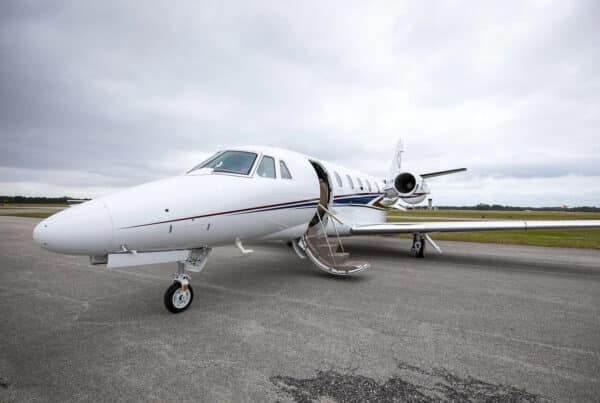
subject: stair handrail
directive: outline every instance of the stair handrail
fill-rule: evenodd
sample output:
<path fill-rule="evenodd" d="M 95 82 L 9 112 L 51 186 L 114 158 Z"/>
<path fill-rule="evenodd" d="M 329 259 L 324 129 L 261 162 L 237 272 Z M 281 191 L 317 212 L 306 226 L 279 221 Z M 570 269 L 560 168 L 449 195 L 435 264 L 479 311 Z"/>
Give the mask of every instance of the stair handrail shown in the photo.
<path fill-rule="evenodd" d="M 344 247 L 338 230 L 335 221 L 339 222 L 342 225 L 344 225 L 342 221 L 338 218 L 329 210 L 324 206 L 321 204 L 319 204 L 320 207 L 324 209 L 324 211 L 335 220 L 332 221 L 334 230 L 336 234 L 336 237 L 341 249 L 342 253 L 345 253 Z"/>
<path fill-rule="evenodd" d="M 327 235 L 327 231 L 325 227 L 321 218 L 321 215 L 317 211 L 317 216 L 321 225 L 322 231 L 323 229 L 324 238 L 327 244 L 328 248 L 330 252 L 330 255 L 333 261 L 334 266 L 338 266 L 337 265 L 333 251 Z"/>
<path fill-rule="evenodd" d="M 320 207 L 330 216 L 339 223 L 339 224 L 344 225 L 344 224 L 341 220 L 326 207 L 323 204 L 319 203 L 319 207 Z"/>

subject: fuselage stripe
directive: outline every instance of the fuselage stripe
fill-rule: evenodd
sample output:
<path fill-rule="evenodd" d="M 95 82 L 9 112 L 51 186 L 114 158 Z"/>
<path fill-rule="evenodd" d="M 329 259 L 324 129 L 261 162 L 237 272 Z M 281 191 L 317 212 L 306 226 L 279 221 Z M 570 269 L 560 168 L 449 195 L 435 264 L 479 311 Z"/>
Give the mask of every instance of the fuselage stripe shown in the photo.
<path fill-rule="evenodd" d="M 316 207 L 320 198 L 311 199 L 289 202 L 275 204 L 235 210 L 207 214 L 169 220 L 155 222 L 144 224 L 130 226 L 119 228 L 122 229 L 128 229 L 176 222 L 223 215 L 236 215 L 270 211 L 293 208 L 301 208 Z M 351 194 L 334 196 L 334 205 L 349 205 L 369 207 L 369 203 L 381 195 L 381 193 L 357 193 Z"/>
<path fill-rule="evenodd" d="M 278 207 L 294 207 L 297 205 L 304 203 L 318 201 L 320 198 L 313 198 L 315 199 L 310 199 L 298 201 L 281 203 L 269 205 L 255 207 L 221 212 L 194 216 L 169 220 L 161 221 L 150 223 L 131 226 L 123 227 L 119 229 L 129 229 L 161 224 L 170 223 L 201 218 L 231 214 L 239 214 L 247 212 L 253 212 L 256 210 L 261 210 L 269 208 Z"/>

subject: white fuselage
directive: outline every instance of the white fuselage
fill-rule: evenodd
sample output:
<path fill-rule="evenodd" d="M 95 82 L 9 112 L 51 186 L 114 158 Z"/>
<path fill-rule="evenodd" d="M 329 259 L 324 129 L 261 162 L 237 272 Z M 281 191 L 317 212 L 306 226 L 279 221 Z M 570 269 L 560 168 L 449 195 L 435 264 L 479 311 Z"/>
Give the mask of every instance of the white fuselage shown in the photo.
<path fill-rule="evenodd" d="M 50 217 L 39 224 L 34 231 L 34 238 L 46 249 L 65 254 L 99 256 L 122 251 L 153 251 L 210 247 L 233 243 L 237 237 L 242 240 L 292 240 L 301 237 L 306 231 L 320 201 L 323 187 L 320 183 L 315 164 L 325 173 L 328 191 L 325 197 L 328 209 L 344 223 L 336 225 L 340 235 L 348 235 L 351 226 L 363 223 L 385 223 L 385 211 L 379 202 L 383 197 L 383 182 L 372 176 L 283 149 L 264 147 L 244 147 L 236 149 L 256 153 L 257 157 L 248 175 L 236 174 L 199 169 L 184 175 L 172 177 L 140 185 L 69 208 Z M 276 178 L 262 177 L 257 174 L 257 167 L 264 154 L 276 160 Z M 284 161 L 291 174 L 291 179 L 283 179 L 279 161 Z"/>

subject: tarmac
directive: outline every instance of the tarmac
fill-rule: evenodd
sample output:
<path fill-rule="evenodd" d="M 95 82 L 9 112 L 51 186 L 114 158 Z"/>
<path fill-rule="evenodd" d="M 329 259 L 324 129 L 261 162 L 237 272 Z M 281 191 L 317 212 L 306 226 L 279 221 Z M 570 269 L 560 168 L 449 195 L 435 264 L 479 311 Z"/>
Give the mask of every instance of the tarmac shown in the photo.
<path fill-rule="evenodd" d="M 372 269 L 351 278 L 335 278 L 320 272 L 283 244 L 250 245 L 256 252 L 244 257 L 235 246 L 214 249 L 204 272 L 191 275 L 195 296 L 191 308 L 174 316 L 163 307 L 163 294 L 176 267 L 172 264 L 113 270 L 88 264 L 88 258 L 57 255 L 39 248 L 30 238 L 37 219 L 0 216 L 0 402 L 9 401 L 283 401 L 499 401 L 525 402 L 542 401 L 600 402 L 600 251 L 453 242 L 439 242 L 445 253 L 439 255 L 430 249 L 424 260 L 409 257 L 410 240 L 387 237 L 358 237 L 345 240 L 346 249 L 357 259 L 370 261 Z"/>

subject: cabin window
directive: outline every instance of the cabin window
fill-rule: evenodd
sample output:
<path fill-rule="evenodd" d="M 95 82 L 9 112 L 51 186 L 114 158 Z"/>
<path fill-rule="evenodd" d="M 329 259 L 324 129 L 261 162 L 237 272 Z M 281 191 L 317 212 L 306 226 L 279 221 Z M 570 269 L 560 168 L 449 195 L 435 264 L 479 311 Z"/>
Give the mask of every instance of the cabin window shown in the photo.
<path fill-rule="evenodd" d="M 361 190 L 363 190 L 363 184 L 360 178 L 357 177 L 357 182 L 360 189 Z"/>
<path fill-rule="evenodd" d="M 258 176 L 268 178 L 276 178 L 275 167 L 275 161 L 273 157 L 268 156 L 264 156 L 261 161 L 258 167 L 257 172 Z"/>
<path fill-rule="evenodd" d="M 280 166 L 280 170 L 281 176 L 283 179 L 292 179 L 291 173 L 290 172 L 286 164 L 283 160 L 280 160 L 279 162 Z"/>
<path fill-rule="evenodd" d="M 337 183 L 340 188 L 343 188 L 343 184 L 342 180 L 340 176 L 337 172 L 334 171 L 334 175 L 336 179 Z"/>
<path fill-rule="evenodd" d="M 366 182 L 368 192 L 372 192 L 372 188 L 370 182 L 367 180 L 369 179 L 365 179 L 365 184 Z"/>
<path fill-rule="evenodd" d="M 348 175 L 346 175 L 346 177 L 348 181 L 349 185 L 351 189 L 354 189 L 354 184 L 351 177 Z"/>
<path fill-rule="evenodd" d="M 226 151 L 216 154 L 215 156 L 193 168 L 190 172 L 203 168 L 212 168 L 214 172 L 221 172 L 248 175 L 252 168 L 257 157 L 256 153 L 241 151 L 235 151 Z"/>

